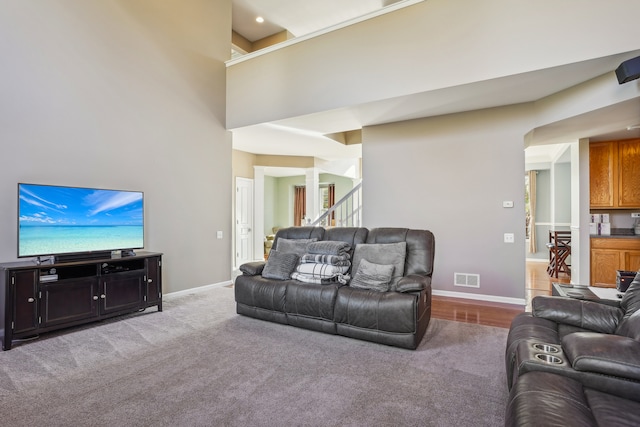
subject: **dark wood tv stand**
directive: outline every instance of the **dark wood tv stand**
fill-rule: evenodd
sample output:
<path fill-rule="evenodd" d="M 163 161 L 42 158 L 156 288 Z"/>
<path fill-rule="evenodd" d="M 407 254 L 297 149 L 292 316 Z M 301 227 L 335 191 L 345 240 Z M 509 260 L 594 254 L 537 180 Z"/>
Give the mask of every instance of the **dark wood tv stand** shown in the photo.
<path fill-rule="evenodd" d="M 134 256 L 102 258 L 61 263 L 37 264 L 33 262 L 0 263 L 0 329 L 3 350 L 10 350 L 14 341 L 38 337 L 41 333 L 100 320 L 128 313 L 144 310 L 148 307 L 157 306 L 158 311 L 162 311 L 162 253 L 138 252 Z"/>

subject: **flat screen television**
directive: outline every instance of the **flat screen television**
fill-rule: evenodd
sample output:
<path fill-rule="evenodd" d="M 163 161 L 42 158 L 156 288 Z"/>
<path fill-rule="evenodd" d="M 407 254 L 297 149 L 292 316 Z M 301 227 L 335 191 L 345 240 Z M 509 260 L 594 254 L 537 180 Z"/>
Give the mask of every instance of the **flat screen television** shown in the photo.
<path fill-rule="evenodd" d="M 79 259 L 83 255 L 102 254 L 120 250 L 127 251 L 144 248 L 144 192 L 136 191 L 118 190 L 18 183 L 18 257 L 63 256 L 77 254 Z"/>

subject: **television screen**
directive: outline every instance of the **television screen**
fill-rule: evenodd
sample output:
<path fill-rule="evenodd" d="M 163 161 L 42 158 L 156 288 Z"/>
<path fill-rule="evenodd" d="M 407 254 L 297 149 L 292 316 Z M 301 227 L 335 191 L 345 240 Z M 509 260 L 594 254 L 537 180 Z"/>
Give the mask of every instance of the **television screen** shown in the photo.
<path fill-rule="evenodd" d="M 131 249 L 139 249 L 144 247 L 144 228 L 143 193 L 135 191 L 111 190 L 18 183 L 18 257 L 25 257 Z"/>

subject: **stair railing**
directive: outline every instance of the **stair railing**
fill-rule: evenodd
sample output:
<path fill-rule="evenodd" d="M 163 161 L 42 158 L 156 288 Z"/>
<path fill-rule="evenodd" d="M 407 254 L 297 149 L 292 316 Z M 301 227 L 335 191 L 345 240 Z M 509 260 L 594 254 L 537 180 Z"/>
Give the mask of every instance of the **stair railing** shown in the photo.
<path fill-rule="evenodd" d="M 333 227 L 360 227 L 362 223 L 362 183 L 360 182 L 348 193 L 314 221 L 310 225 L 314 226 Z"/>

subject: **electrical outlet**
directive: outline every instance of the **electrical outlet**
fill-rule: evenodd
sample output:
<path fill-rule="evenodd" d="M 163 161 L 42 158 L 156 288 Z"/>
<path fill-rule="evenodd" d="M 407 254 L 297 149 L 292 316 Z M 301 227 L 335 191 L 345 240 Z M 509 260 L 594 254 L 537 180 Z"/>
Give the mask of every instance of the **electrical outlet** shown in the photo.
<path fill-rule="evenodd" d="M 515 241 L 515 237 L 514 233 L 504 233 L 504 242 L 507 243 L 514 243 Z"/>
<path fill-rule="evenodd" d="M 631 217 L 634 218 L 640 218 L 640 213 L 631 213 Z"/>

